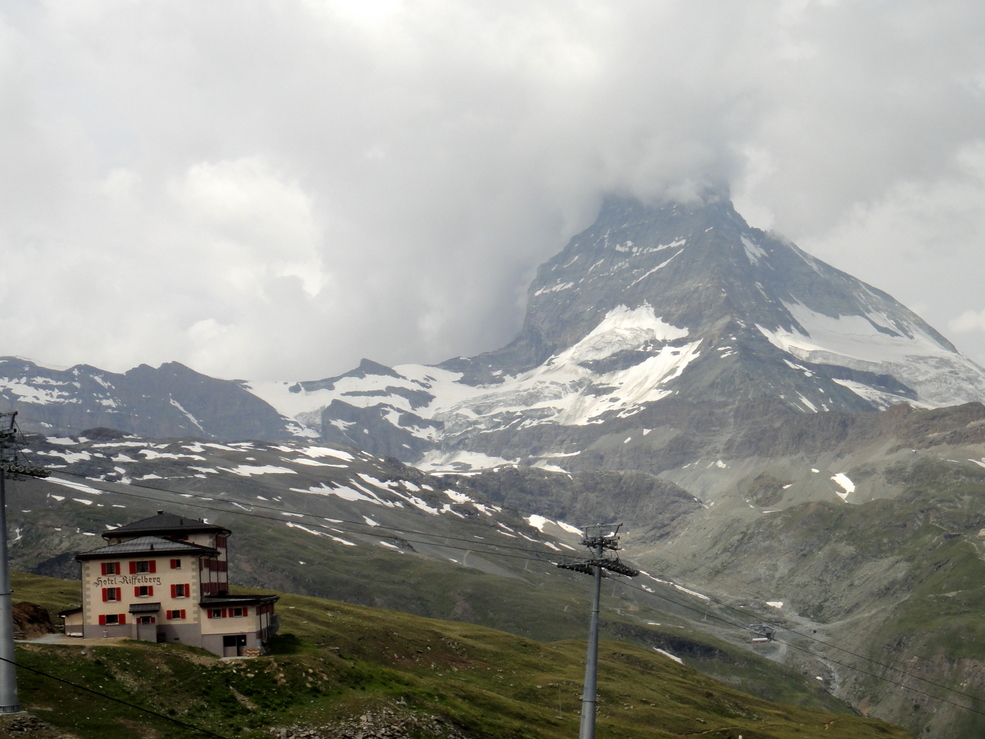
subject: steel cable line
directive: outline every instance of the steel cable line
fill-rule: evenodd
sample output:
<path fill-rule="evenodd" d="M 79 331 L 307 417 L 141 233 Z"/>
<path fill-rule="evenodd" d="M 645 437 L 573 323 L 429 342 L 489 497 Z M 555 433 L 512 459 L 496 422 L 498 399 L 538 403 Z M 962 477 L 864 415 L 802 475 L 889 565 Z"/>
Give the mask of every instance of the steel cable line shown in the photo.
<path fill-rule="evenodd" d="M 775 641 L 807 654 L 816 659 L 833 663 L 852 671 L 916 693 L 925 697 L 985 716 L 985 711 L 963 705 L 947 699 L 904 684 L 892 679 L 840 661 L 826 656 L 822 657 L 811 651 L 788 640 L 774 637 Z M 906 677 L 919 680 L 946 692 L 976 701 L 981 699 L 950 687 L 863 656 L 827 641 L 817 639 L 808 634 L 804 634 L 784 628 L 801 637 L 836 649 L 884 668 L 897 672 Z M 712 611 L 704 611 L 690 604 L 648 590 L 628 582 L 620 581 L 624 587 L 647 593 L 684 609 L 692 611 L 743 631 L 748 630 L 748 625 L 729 620 Z M 756 615 L 747 613 L 709 597 L 709 601 L 745 616 Z"/>
<path fill-rule="evenodd" d="M 171 722 L 181 726 L 217 739 L 230 739 L 230 738 L 207 729 L 196 726 L 167 715 L 115 697 L 88 687 L 22 664 L 13 662 L 18 669 L 26 670 L 45 677 L 129 707 Z M 0 658 L 4 663 L 12 661 Z"/>
<path fill-rule="evenodd" d="M 452 541 L 465 542 L 477 541 L 480 545 L 467 547 L 430 540 L 413 539 L 402 536 L 398 537 L 408 543 L 442 547 L 459 551 L 470 551 L 478 553 L 552 564 L 549 552 L 542 552 L 522 547 L 442 534 L 417 531 L 382 525 L 374 525 L 342 519 L 331 519 L 311 513 L 301 513 L 270 506 L 250 505 L 254 508 L 301 518 L 316 519 L 305 523 L 330 531 L 366 536 L 375 528 L 402 534 Z M 292 523 L 282 518 L 264 515 L 250 510 L 237 510 L 233 508 L 221 508 L 187 500 L 174 502 L 191 507 L 227 514 L 233 514 L 285 524 Z M 127 483 L 128 486 L 194 499 L 233 503 L 219 498 L 157 487 Z M 160 503 L 160 498 L 112 489 L 102 489 L 101 492 Z M 523 557 L 494 550 L 478 548 L 483 546 L 518 551 L 534 557 Z M 84 479 L 90 482 L 104 482 L 73 473 L 59 471 L 59 473 Z M 357 530 L 345 528 L 345 525 L 363 527 Z"/>
<path fill-rule="evenodd" d="M 248 503 L 251 509 L 265 510 L 291 516 L 301 515 L 324 520 L 358 526 L 375 528 L 420 536 L 430 536 L 455 541 L 472 541 L 467 537 L 460 537 L 442 534 L 434 534 L 426 532 L 389 526 L 381 524 L 372 525 L 357 521 L 351 521 L 343 519 L 331 519 L 311 513 L 301 513 L 258 503 Z M 145 485 L 133 482 L 119 483 L 89 477 L 85 475 L 64 470 L 58 470 L 58 475 L 65 475 L 82 479 L 92 483 L 99 483 L 115 485 L 125 485 L 130 488 L 139 488 L 159 492 L 163 492 L 187 498 L 193 498 L 227 503 L 231 505 L 243 506 L 243 504 L 233 501 L 197 493 L 173 490 L 168 488 Z M 252 511 L 237 511 L 213 508 L 199 504 L 187 504 L 219 512 L 252 513 Z M 119 490 L 102 488 L 101 491 L 126 496 L 128 493 Z M 516 547 L 506 544 L 498 545 L 504 548 L 510 548 L 533 553 L 532 551 L 523 547 Z M 141 497 L 130 494 L 133 497 Z"/>
<path fill-rule="evenodd" d="M 783 630 L 817 643 L 843 652 L 859 659 L 865 660 L 877 666 L 896 671 L 902 674 L 968 698 L 972 700 L 979 700 L 979 698 L 963 692 L 943 685 L 884 663 L 872 658 L 854 652 L 831 641 L 800 631 L 793 627 L 783 626 Z M 762 617 L 760 614 L 744 611 L 741 607 L 726 603 L 706 595 L 709 600 L 719 606 L 733 611 L 745 617 L 764 622 L 768 622 L 772 619 Z M 679 558 L 661 555 L 662 561 L 675 563 L 681 566 L 687 566 L 685 562 Z M 890 649 L 891 645 L 882 643 L 881 648 Z M 751 598 L 752 594 L 745 594 Z"/>
<path fill-rule="evenodd" d="M 972 700 L 978 700 L 975 696 L 970 695 L 857 653 L 830 641 L 783 626 L 784 630 L 818 644 L 838 650 L 858 659 L 866 661 L 878 666 L 927 683 L 933 686 Z M 498 556 L 535 562 L 541 564 L 546 562 L 555 563 L 541 556 L 550 554 L 507 544 L 492 544 L 482 540 L 481 545 L 499 547 L 525 553 L 533 558 L 472 547 L 464 547 L 430 541 L 404 539 L 411 543 L 439 546 L 460 551 L 471 551 L 492 556 Z M 729 621 L 714 613 L 700 610 L 691 605 L 645 589 L 641 586 L 624 582 L 625 587 L 652 595 L 678 606 L 712 618 L 739 629 L 746 630 L 748 625 Z M 370 528 L 381 528 L 400 533 L 407 533 L 419 536 L 430 536 L 458 541 L 473 541 L 464 537 L 453 537 L 385 526 L 374 527 L 355 521 L 342 521 L 342 523 Z M 234 509 L 222 509 L 198 503 L 187 503 L 188 505 L 218 512 L 244 515 L 280 523 L 289 523 L 280 518 L 259 515 L 251 511 L 238 511 Z M 761 621 L 770 621 L 759 614 L 748 612 L 705 595 L 711 603 L 734 612 L 746 618 Z M 177 495 L 215 501 L 219 499 L 150 486 L 129 484 L 134 487 Z M 106 492 L 147 500 L 156 499 L 131 493 L 107 490 Z M 341 532 L 366 536 L 368 531 L 341 528 Z M 270 506 L 256 505 L 260 509 L 282 513 L 287 511 Z M 321 528 L 340 532 L 339 528 L 327 526 L 319 521 L 315 524 Z M 67 474 L 91 481 L 91 479 L 74 473 L 59 473 Z M 327 519 L 306 512 L 305 517 Z M 672 582 L 667 587 L 674 587 Z"/>
<path fill-rule="evenodd" d="M 933 686 L 972 700 L 979 700 L 979 698 L 906 671 L 892 665 L 887 664 L 875 659 L 857 653 L 832 641 L 823 639 L 813 634 L 806 633 L 790 626 L 782 626 L 783 630 L 790 633 L 821 645 L 835 649 L 855 658 L 866 661 L 881 668 L 895 671 L 907 677 L 922 681 Z M 771 621 L 759 614 L 747 611 L 740 607 L 729 604 L 706 595 L 709 601 L 721 607 L 732 611 L 744 617 L 759 621 L 766 622 Z M 681 564 L 680 560 L 676 561 Z"/>
<path fill-rule="evenodd" d="M 838 650 L 858 659 L 867 661 L 879 667 L 897 672 L 907 677 L 921 681 L 954 694 L 973 700 L 978 700 L 975 696 L 970 695 L 925 678 L 854 652 L 833 642 L 821 639 L 813 635 L 800 632 L 795 629 L 784 626 L 784 630 L 818 644 Z M 540 555 L 549 554 L 506 544 L 501 545 L 491 544 L 495 546 L 518 551 L 535 556 L 532 558 L 507 554 L 501 552 L 478 549 L 474 547 L 463 547 L 426 541 L 406 540 L 412 543 L 425 544 L 463 551 L 473 551 L 482 554 L 532 561 L 541 564 L 547 561 Z M 693 606 L 646 589 L 641 586 L 624 582 L 625 587 L 652 595 L 673 604 L 699 614 L 705 617 L 709 616 L 730 626 L 744 630 L 748 629 L 748 625 L 730 621 L 721 617 L 713 612 L 703 611 Z M 761 621 L 770 621 L 759 614 L 748 612 L 737 607 L 705 595 L 711 603 L 734 612 L 746 618 Z M 202 504 L 188 504 L 193 506 L 225 513 L 235 513 L 241 515 L 250 515 L 255 517 L 280 523 L 285 523 L 283 519 L 253 514 L 252 512 L 220 509 Z M 205 497 L 187 493 L 181 493 L 167 489 L 137 485 L 145 489 L 166 492 L 182 496 Z M 410 533 L 422 536 L 431 536 L 423 532 L 405 530 L 394 527 L 379 527 L 402 533 Z M 274 512 L 284 512 L 276 507 L 264 506 L 255 506 Z M 370 525 L 348 520 L 347 524 L 367 527 Z M 348 533 L 366 535 L 367 531 L 343 530 Z M 462 537 L 446 537 L 458 541 L 469 541 L 469 539 Z M 150 498 L 133 494 L 128 494 L 132 497 L 150 500 Z M 334 530 L 321 523 L 317 523 L 318 527 Z M 319 518 L 314 514 L 302 514 L 312 518 Z M 868 675 L 872 675 L 857 668 L 851 668 Z M 843 664 L 830 658 L 824 657 L 838 664 Z M 785 644 L 790 643 L 782 640 L 775 640 Z M 667 587 L 673 587 L 673 583 L 669 583 Z M 434 535 L 437 537 L 446 538 L 441 535 Z M 128 493 L 119 492 L 120 496 Z M 80 475 L 72 475 L 88 479 Z M 481 542 L 488 546 L 488 542 Z"/>
<path fill-rule="evenodd" d="M 860 654 L 837 644 L 791 628 L 783 627 L 786 631 L 818 644 L 840 651 L 848 655 L 909 678 L 917 680 L 952 694 L 975 701 L 979 698 Z M 490 544 L 493 546 L 522 552 L 535 558 L 468 547 L 404 538 L 408 542 L 482 554 L 544 563 L 548 561 L 541 556 L 549 553 L 506 544 Z M 782 639 L 773 640 L 818 658 L 826 660 L 850 670 L 906 689 L 929 698 L 984 715 L 985 713 L 947 700 L 829 657 L 821 657 L 797 645 Z M 683 608 L 743 630 L 748 630 L 748 625 L 730 621 L 712 612 L 703 611 L 682 602 L 628 583 L 623 583 L 625 587 L 647 593 Z M 356 521 L 343 520 L 339 523 L 357 526 L 383 529 L 399 533 L 464 542 L 475 540 L 464 537 L 454 537 L 380 525 L 375 527 Z M 281 523 L 289 523 L 280 518 L 260 515 L 252 511 L 216 508 L 199 503 L 185 503 L 190 506 L 223 513 L 234 513 Z M 223 499 L 146 485 L 127 483 L 128 486 L 176 495 L 187 498 L 196 498 L 219 502 Z M 758 614 L 746 612 L 739 608 L 706 596 L 709 601 L 722 608 L 728 609 L 745 617 L 761 621 L 769 621 Z M 251 507 L 283 514 L 287 513 L 325 520 L 334 521 L 311 513 L 300 514 L 270 506 L 250 503 Z M 342 528 L 333 528 L 318 522 L 320 528 L 365 536 L 368 532 Z M 150 497 L 114 490 L 103 490 L 105 492 L 147 500 L 154 500 Z M 106 482 L 92 479 L 80 474 L 62 471 L 58 473 L 80 478 L 92 482 Z M 483 545 L 490 546 L 489 542 L 482 541 Z"/>

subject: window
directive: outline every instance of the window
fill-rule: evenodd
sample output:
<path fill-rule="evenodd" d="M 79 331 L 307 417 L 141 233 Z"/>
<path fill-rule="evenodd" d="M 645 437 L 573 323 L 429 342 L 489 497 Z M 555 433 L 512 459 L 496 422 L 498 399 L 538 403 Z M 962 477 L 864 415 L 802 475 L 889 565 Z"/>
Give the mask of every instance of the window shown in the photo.
<path fill-rule="evenodd" d="M 190 597 L 191 593 L 191 588 L 190 584 L 171 584 L 171 598 L 179 598 Z"/>
<path fill-rule="evenodd" d="M 131 561 L 129 564 L 130 574 L 155 573 L 156 571 L 156 561 L 152 560 L 148 561 Z"/>
<path fill-rule="evenodd" d="M 105 563 L 105 562 L 101 564 L 101 574 L 105 576 L 108 575 L 116 575 L 120 574 L 120 562 L 111 562 Z"/>
<path fill-rule="evenodd" d="M 227 548 L 227 537 L 223 535 L 216 535 L 216 548 Z"/>
<path fill-rule="evenodd" d="M 122 601 L 121 588 L 102 588 L 102 598 L 103 602 L 116 601 Z"/>
<path fill-rule="evenodd" d="M 156 616 L 140 616 L 136 618 L 138 624 L 152 624 L 156 623 Z"/>
<path fill-rule="evenodd" d="M 236 607 L 232 609 L 232 613 L 233 617 L 243 617 L 247 615 L 247 609 L 240 607 Z"/>
<path fill-rule="evenodd" d="M 208 618 L 222 618 L 222 609 L 216 608 L 212 608 L 214 609 L 209 609 L 208 614 Z"/>
<path fill-rule="evenodd" d="M 180 569 L 181 567 L 181 559 L 171 559 L 170 562 L 170 568 L 173 569 Z"/>
<path fill-rule="evenodd" d="M 126 614 L 109 614 L 107 615 L 98 615 L 98 621 L 99 625 L 126 625 Z"/>
<path fill-rule="evenodd" d="M 135 586 L 134 591 L 135 597 L 152 597 L 154 594 L 154 590 L 153 586 Z"/>
<path fill-rule="evenodd" d="M 181 609 L 179 610 L 166 610 L 166 618 L 169 620 L 184 620 L 186 617 L 186 609 Z"/>

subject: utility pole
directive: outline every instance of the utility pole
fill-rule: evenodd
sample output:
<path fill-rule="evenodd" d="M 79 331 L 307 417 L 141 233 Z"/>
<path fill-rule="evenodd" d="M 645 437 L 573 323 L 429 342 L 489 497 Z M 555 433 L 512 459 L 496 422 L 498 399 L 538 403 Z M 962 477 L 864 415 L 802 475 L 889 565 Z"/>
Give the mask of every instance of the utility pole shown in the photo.
<path fill-rule="evenodd" d="M 594 576 L 594 591 L 589 634 L 584 687 L 582 697 L 581 717 L 579 739 L 595 739 L 597 692 L 598 636 L 600 592 L 602 578 L 607 576 L 602 571 L 606 570 L 630 577 L 638 576 L 639 571 L 621 562 L 618 557 L 606 557 L 605 550 L 614 551 L 618 550 L 618 531 L 622 524 L 598 524 L 583 529 L 584 536 L 582 544 L 592 550 L 593 556 L 585 560 L 558 563 L 559 568 L 573 570 Z"/>
<path fill-rule="evenodd" d="M 20 459 L 15 420 L 17 412 L 0 413 L 0 713 L 14 713 L 20 711 L 17 688 L 12 607 L 12 594 L 10 582 L 8 556 L 8 539 L 6 517 L 6 479 L 16 479 L 20 476 L 43 478 L 51 475 L 48 470 L 24 462 Z"/>

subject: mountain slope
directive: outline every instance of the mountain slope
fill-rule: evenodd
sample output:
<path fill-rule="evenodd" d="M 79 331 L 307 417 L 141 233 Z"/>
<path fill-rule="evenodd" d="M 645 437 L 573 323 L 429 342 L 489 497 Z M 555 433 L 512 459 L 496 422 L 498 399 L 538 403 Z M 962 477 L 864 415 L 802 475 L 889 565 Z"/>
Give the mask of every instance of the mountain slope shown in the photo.
<path fill-rule="evenodd" d="M 248 384 L 248 388 L 273 406 L 313 428 L 325 439 L 397 457 L 427 469 L 470 470 L 510 463 L 558 469 L 639 468 L 657 471 L 677 461 L 671 444 L 695 412 L 708 415 L 712 426 L 783 408 L 800 414 L 824 411 L 867 412 L 904 402 L 917 407 L 938 407 L 985 399 L 985 371 L 958 353 L 946 339 L 890 296 L 808 255 L 786 240 L 749 227 L 726 200 L 713 198 L 701 204 L 648 206 L 631 200 L 609 198 L 596 223 L 540 268 L 529 290 L 527 316 L 518 338 L 505 348 L 471 358 L 457 358 L 433 367 L 410 365 L 388 368 L 367 360 L 354 372 L 317 382 Z M 644 445 L 649 451 L 628 461 L 618 445 L 658 430 Z"/>
<path fill-rule="evenodd" d="M 26 430 L 71 433 L 98 427 L 106 427 L 155 438 L 194 438 L 231 440 L 254 439 L 275 440 L 301 435 L 302 429 L 296 422 L 281 415 L 265 402 L 244 390 L 239 383 L 211 378 L 175 362 L 164 364 L 157 369 L 141 365 L 122 374 L 108 372 L 86 365 L 80 365 L 64 370 L 45 367 L 18 357 L 1 357 L 0 362 L 0 402 L 5 410 L 17 410 L 19 426 Z"/>
<path fill-rule="evenodd" d="M 608 198 L 596 222 L 541 267 L 529 289 L 527 314 L 518 337 L 505 348 L 470 358 L 454 358 L 436 366 L 406 365 L 390 368 L 368 360 L 344 375 L 315 381 L 251 383 L 210 378 L 175 363 L 114 374 L 83 365 L 60 371 L 15 358 L 0 359 L 0 404 L 19 412 L 22 428 L 52 432 L 107 427 L 145 436 L 218 440 L 317 438 L 412 463 L 428 470 L 469 471 L 508 463 L 552 469 L 644 469 L 655 473 L 708 451 L 704 431 L 740 427 L 747 418 L 779 413 L 868 412 L 904 402 L 915 407 L 940 407 L 985 399 L 985 371 L 958 353 L 946 339 L 890 296 L 811 257 L 786 240 L 748 226 L 725 198 L 711 195 L 702 203 L 646 205 L 629 199 Z M 704 429 L 696 435 L 683 432 L 701 417 Z"/>

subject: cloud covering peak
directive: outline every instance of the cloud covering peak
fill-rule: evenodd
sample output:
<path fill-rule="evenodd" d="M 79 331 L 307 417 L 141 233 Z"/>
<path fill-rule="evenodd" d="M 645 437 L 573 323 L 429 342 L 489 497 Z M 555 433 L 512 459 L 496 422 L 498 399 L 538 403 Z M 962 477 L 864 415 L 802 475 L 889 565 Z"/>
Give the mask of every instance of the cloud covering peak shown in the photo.
<path fill-rule="evenodd" d="M 511 339 L 521 322 L 526 286 L 536 267 L 593 219 L 605 192 L 686 200 L 712 188 L 729 187 L 740 211 L 756 225 L 775 227 L 821 257 L 894 294 L 945 331 L 950 320 L 972 356 L 985 360 L 985 323 L 969 319 L 985 307 L 970 278 L 983 239 L 985 62 L 985 6 L 964 0 L 877 2 L 781 0 L 728 4 L 716 2 L 445 2 L 438 0 L 273 0 L 147 3 L 55 0 L 8 3 L 0 14 L 0 247 L 17 277 L 4 282 L 3 352 L 63 364 L 86 362 L 113 370 L 174 359 L 216 376 L 266 379 L 337 375 L 366 355 L 385 363 L 430 362 L 496 348 Z"/>

